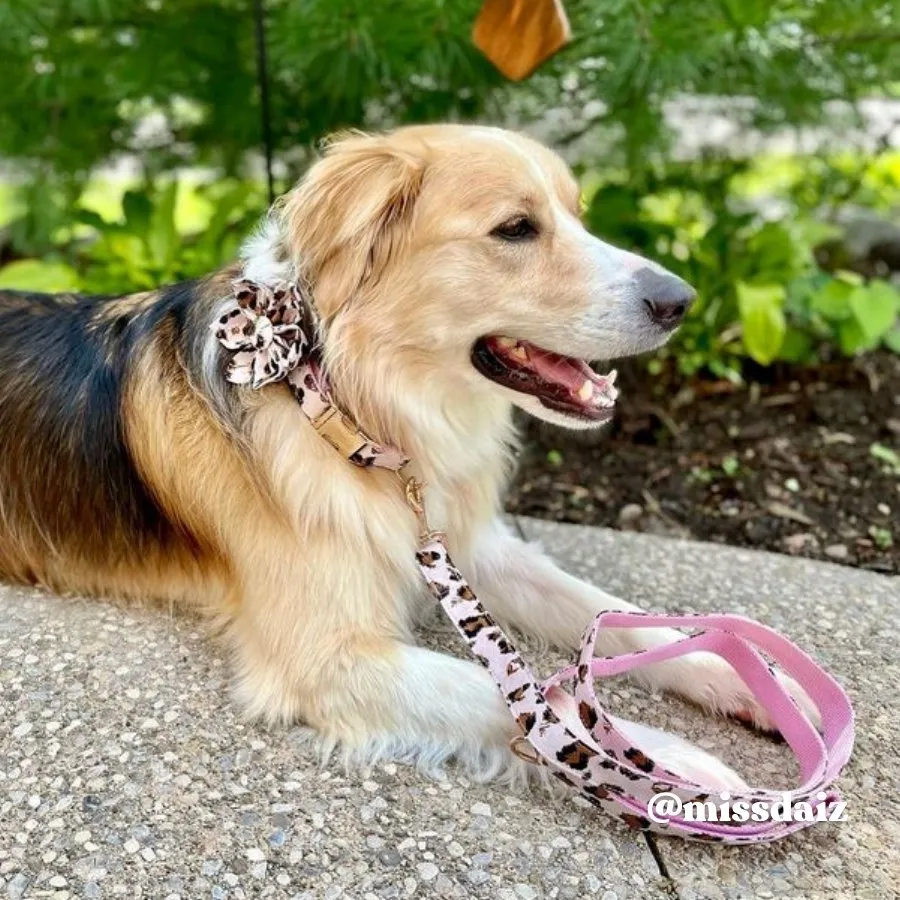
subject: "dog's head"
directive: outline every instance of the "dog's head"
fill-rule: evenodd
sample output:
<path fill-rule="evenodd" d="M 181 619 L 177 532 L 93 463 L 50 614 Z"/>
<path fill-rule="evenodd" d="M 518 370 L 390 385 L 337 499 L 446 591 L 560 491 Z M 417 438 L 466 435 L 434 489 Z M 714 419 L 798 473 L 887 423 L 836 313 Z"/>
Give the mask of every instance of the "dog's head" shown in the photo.
<path fill-rule="evenodd" d="M 473 395 L 491 391 L 543 419 L 572 428 L 596 427 L 611 418 L 615 392 L 610 379 L 593 373 L 585 361 L 635 354 L 662 345 L 694 299 L 690 286 L 651 262 L 603 242 L 586 231 L 580 221 L 580 189 L 559 157 L 531 139 L 498 129 L 460 126 L 421 126 L 381 136 L 352 135 L 334 142 L 284 202 L 281 221 L 288 252 L 311 284 L 326 336 L 326 362 L 339 368 L 349 349 L 386 360 L 381 379 L 404 376 L 420 385 L 437 384 Z"/>

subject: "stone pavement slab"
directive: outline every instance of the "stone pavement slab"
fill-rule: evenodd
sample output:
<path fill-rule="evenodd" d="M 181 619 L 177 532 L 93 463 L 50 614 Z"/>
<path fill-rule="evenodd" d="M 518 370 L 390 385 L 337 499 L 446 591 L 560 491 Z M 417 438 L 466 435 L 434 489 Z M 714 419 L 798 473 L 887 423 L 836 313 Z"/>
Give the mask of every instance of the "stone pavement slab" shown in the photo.
<path fill-rule="evenodd" d="M 551 797 L 537 790 L 515 795 L 496 786 L 471 784 L 451 770 L 437 782 L 403 765 L 381 764 L 366 772 L 320 766 L 301 729 L 269 729 L 242 721 L 228 694 L 228 659 L 196 622 L 160 613 L 0 586 L 0 898 L 276 898 L 318 900 L 465 896 L 495 900 L 765 897 L 896 897 L 897 806 L 886 790 L 897 787 L 893 748 L 898 744 L 894 698 L 898 677 L 896 613 L 900 582 L 830 565 L 712 546 L 525 520 L 528 535 L 538 537 L 569 569 L 649 608 L 741 611 L 769 622 L 818 654 L 851 690 L 859 716 L 857 753 L 843 781 L 851 821 L 842 826 L 824 826 L 768 848 L 711 848 L 660 838 L 657 849 L 672 878 L 665 879 L 644 840 L 569 797 Z M 783 749 L 736 726 L 710 727 L 704 716 L 668 697 L 663 715 L 644 694 L 617 679 L 606 691 L 615 710 L 685 731 L 752 775 L 786 778 Z M 422 640 L 462 655 L 457 638 L 438 621 Z M 544 671 L 562 661 L 558 654 L 529 649 Z"/>

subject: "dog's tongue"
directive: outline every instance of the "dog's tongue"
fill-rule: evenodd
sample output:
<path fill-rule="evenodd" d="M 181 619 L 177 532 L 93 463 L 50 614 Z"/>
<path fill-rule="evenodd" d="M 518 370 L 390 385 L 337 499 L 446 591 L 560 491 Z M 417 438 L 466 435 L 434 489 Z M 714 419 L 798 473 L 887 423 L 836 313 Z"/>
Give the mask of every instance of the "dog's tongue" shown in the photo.
<path fill-rule="evenodd" d="M 530 363 L 538 375 L 546 381 L 559 384 L 576 394 L 582 389 L 586 380 L 600 387 L 606 387 L 605 380 L 595 373 L 583 360 L 564 356 L 541 349 L 535 345 L 524 341 L 520 343 L 526 347 Z"/>
<path fill-rule="evenodd" d="M 488 339 L 492 350 L 512 368 L 522 373 L 529 372 L 547 387 L 554 389 L 558 396 L 566 393 L 577 403 L 589 405 L 612 405 L 619 393 L 614 386 L 616 375 L 615 370 L 606 376 L 596 374 L 584 360 L 551 352 L 525 340 L 517 341 L 507 338 L 499 337 Z"/>

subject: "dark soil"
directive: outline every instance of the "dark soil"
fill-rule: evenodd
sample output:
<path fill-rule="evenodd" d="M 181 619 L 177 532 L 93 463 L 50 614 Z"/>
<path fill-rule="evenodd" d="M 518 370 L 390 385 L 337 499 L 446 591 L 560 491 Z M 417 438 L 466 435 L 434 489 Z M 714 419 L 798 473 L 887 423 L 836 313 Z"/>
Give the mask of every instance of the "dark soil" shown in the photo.
<path fill-rule="evenodd" d="M 729 383 L 650 378 L 636 366 L 620 376 L 621 392 L 616 423 L 597 439 L 531 422 L 526 427 L 526 441 L 508 505 L 511 512 L 559 520 L 682 536 L 811 557 L 900 575 L 900 357 L 882 352 L 856 361 L 831 362 L 814 369 L 783 369 L 768 373 L 768 382 L 736 387 Z"/>

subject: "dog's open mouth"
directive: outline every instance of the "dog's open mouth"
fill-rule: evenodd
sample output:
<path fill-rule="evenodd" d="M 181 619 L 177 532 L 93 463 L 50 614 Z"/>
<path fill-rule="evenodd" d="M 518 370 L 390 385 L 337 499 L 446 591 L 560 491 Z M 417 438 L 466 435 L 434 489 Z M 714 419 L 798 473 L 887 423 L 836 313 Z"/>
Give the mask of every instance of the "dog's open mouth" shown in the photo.
<path fill-rule="evenodd" d="M 605 376 L 595 373 L 584 360 L 565 356 L 545 350 L 530 342 L 501 336 L 489 336 L 476 341 L 471 356 L 474 367 L 484 376 L 502 386 L 535 397 L 547 408 L 565 414 L 596 422 L 611 419 L 618 391 L 614 386 L 616 375 L 615 369 Z"/>

